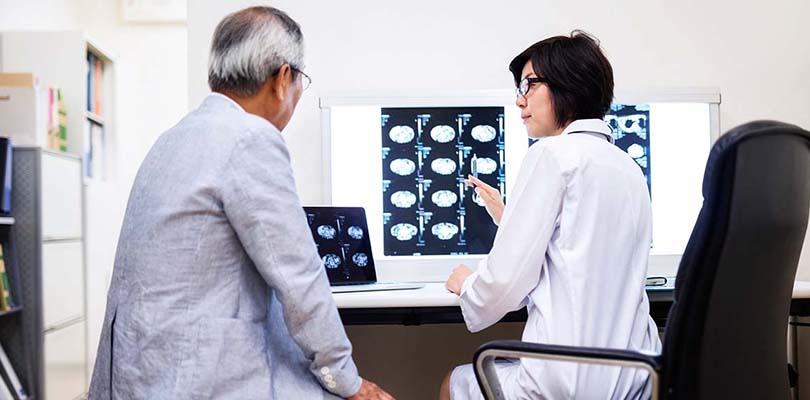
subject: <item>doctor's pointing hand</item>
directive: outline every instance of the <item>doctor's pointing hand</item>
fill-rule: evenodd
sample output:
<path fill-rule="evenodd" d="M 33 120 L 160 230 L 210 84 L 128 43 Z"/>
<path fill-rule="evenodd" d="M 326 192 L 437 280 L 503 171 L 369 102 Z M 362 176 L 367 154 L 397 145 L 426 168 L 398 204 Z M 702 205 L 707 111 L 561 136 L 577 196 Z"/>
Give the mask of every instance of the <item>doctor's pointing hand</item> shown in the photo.
<path fill-rule="evenodd" d="M 486 210 L 490 215 L 496 225 L 500 224 L 501 217 L 505 206 L 502 200 L 501 194 L 499 190 L 491 186 L 479 179 L 469 174 L 468 178 L 465 182 L 467 186 L 475 187 L 475 193 L 484 201 Z"/>

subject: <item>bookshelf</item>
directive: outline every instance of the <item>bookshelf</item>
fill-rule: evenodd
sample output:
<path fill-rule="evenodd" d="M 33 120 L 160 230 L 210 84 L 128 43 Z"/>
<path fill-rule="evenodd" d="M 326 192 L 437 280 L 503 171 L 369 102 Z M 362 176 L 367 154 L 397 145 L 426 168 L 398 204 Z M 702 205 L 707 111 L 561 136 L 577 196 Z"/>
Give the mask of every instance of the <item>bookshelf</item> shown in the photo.
<path fill-rule="evenodd" d="M 27 332 L 32 332 L 29 324 L 35 321 L 28 319 L 35 314 L 34 307 L 28 307 L 28 300 L 26 293 L 28 286 L 28 278 L 27 271 L 21 269 L 18 262 L 14 231 L 15 219 L 10 217 L 2 217 L 4 223 L 0 224 L 0 244 L 2 248 L 9 286 L 12 306 L 9 310 L 0 311 L 0 342 L 9 359 L 12 368 L 28 394 L 33 395 L 31 391 L 36 386 L 36 377 L 33 373 L 31 353 L 34 349 Z"/>
<path fill-rule="evenodd" d="M 9 73 L 32 73 L 38 78 L 40 87 L 52 86 L 61 89 L 66 117 L 66 152 L 88 160 L 88 154 L 93 148 L 93 138 L 88 135 L 88 129 L 95 125 L 104 129 L 104 148 L 98 150 L 105 162 L 109 151 L 113 149 L 114 136 L 111 123 L 114 119 L 114 88 L 115 64 L 112 57 L 102 46 L 79 31 L 26 31 L 22 32 L 0 31 L 0 72 Z M 98 76 L 94 76 L 93 71 L 88 65 L 88 56 L 100 64 L 101 69 Z M 39 140 L 25 143 L 15 141 L 21 145 L 47 148 L 47 144 Z M 103 176 L 108 175 L 109 171 L 100 171 Z M 98 106 L 88 110 L 88 104 Z M 87 177 L 96 180 L 97 176 Z M 102 163 L 108 167 L 110 163 Z"/>
<path fill-rule="evenodd" d="M 95 287 L 98 292 L 106 288 L 107 267 L 104 258 L 86 250 L 95 242 L 106 244 L 110 220 L 110 202 L 117 194 L 115 162 L 117 143 L 115 132 L 115 58 L 97 42 L 78 31 L 34 31 L 20 32 L 0 31 L 0 73 L 33 73 L 40 87 L 54 86 L 60 89 L 65 117 L 64 150 L 50 150 L 42 132 L 34 132 L 22 141 L 14 140 L 14 179 L 24 183 L 14 183 L 13 192 L 15 212 L 11 222 L 19 245 L 20 264 L 25 269 L 22 280 L 29 283 L 22 291 L 26 296 L 23 309 L 6 316 L 0 315 L 0 327 L 5 319 L 24 321 L 14 335 L 24 332 L 30 343 L 18 357 L 22 360 L 28 357 L 30 366 L 24 370 L 31 386 L 29 393 L 39 398 L 72 400 L 83 395 L 87 389 L 97 343 L 88 334 L 88 299 L 86 287 Z M 21 190 L 27 185 L 34 185 L 29 191 Z M 5 220 L 0 216 L 0 232 Z M 0 119 L 0 136 L 4 135 Z M 0 328 L 0 342 L 4 334 Z"/>

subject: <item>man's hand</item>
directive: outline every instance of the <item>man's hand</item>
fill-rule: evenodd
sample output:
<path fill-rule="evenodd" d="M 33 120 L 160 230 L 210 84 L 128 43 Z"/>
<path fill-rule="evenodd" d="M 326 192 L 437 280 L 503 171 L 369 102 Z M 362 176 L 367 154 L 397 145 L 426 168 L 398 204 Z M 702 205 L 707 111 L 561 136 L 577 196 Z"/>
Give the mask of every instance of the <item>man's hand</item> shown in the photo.
<path fill-rule="evenodd" d="M 393 396 L 390 395 L 372 382 L 363 379 L 361 386 L 358 392 L 354 395 L 346 399 L 348 400 L 395 400 Z"/>
<path fill-rule="evenodd" d="M 447 289 L 456 294 L 460 295 L 464 281 L 474 272 L 464 264 L 460 264 L 459 266 L 454 269 L 447 281 L 445 285 Z"/>
<path fill-rule="evenodd" d="M 468 174 L 468 178 L 465 182 L 467 186 L 475 186 L 475 193 L 484 201 L 485 207 L 496 225 L 499 225 L 503 212 L 505 206 L 502 200 L 500 191 L 477 178 Z"/>

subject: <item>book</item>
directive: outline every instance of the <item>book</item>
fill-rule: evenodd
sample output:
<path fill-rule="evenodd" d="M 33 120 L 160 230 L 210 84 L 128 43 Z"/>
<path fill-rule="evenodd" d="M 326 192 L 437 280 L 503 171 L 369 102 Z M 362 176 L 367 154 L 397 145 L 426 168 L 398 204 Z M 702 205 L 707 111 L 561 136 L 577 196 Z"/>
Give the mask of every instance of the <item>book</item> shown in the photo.
<path fill-rule="evenodd" d="M 103 64 L 101 59 L 96 58 L 95 60 L 93 74 L 93 113 L 94 113 L 100 116 L 102 112 L 101 107 L 101 90 L 102 72 L 103 72 L 102 68 Z"/>
<path fill-rule="evenodd" d="M 88 112 L 93 112 L 93 95 L 94 91 L 93 84 L 94 69 L 95 63 L 95 58 L 92 53 L 88 53 L 87 56 L 87 104 L 86 108 Z"/>
<path fill-rule="evenodd" d="M 11 387 L 12 391 L 18 400 L 27 400 L 28 397 L 27 393 L 22 386 L 19 379 L 10 362 L 1 344 L 0 345 L 0 367 L 3 371 L 7 380 Z"/>
<path fill-rule="evenodd" d="M 13 305 L 11 301 L 10 292 L 9 282 L 5 265 L 5 261 L 3 256 L 2 247 L 0 245 L 0 311 L 7 311 L 11 309 Z"/>

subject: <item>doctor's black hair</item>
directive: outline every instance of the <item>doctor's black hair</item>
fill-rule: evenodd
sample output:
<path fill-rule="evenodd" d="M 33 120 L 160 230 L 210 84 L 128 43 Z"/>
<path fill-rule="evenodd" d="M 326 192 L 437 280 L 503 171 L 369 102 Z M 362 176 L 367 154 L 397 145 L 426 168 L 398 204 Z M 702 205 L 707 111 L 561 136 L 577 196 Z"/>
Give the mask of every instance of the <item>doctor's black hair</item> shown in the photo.
<path fill-rule="evenodd" d="M 510 62 L 509 67 L 517 87 L 522 78 L 521 73 L 526 63 L 530 61 L 536 76 L 549 80 L 547 84 L 551 92 L 554 112 L 558 127 L 562 128 L 573 120 L 592 118 L 602 119 L 609 110 L 613 97 L 614 84 L 612 67 L 602 51 L 598 39 L 582 30 L 573 30 L 569 36 L 554 36 L 535 43 L 518 55 Z"/>

